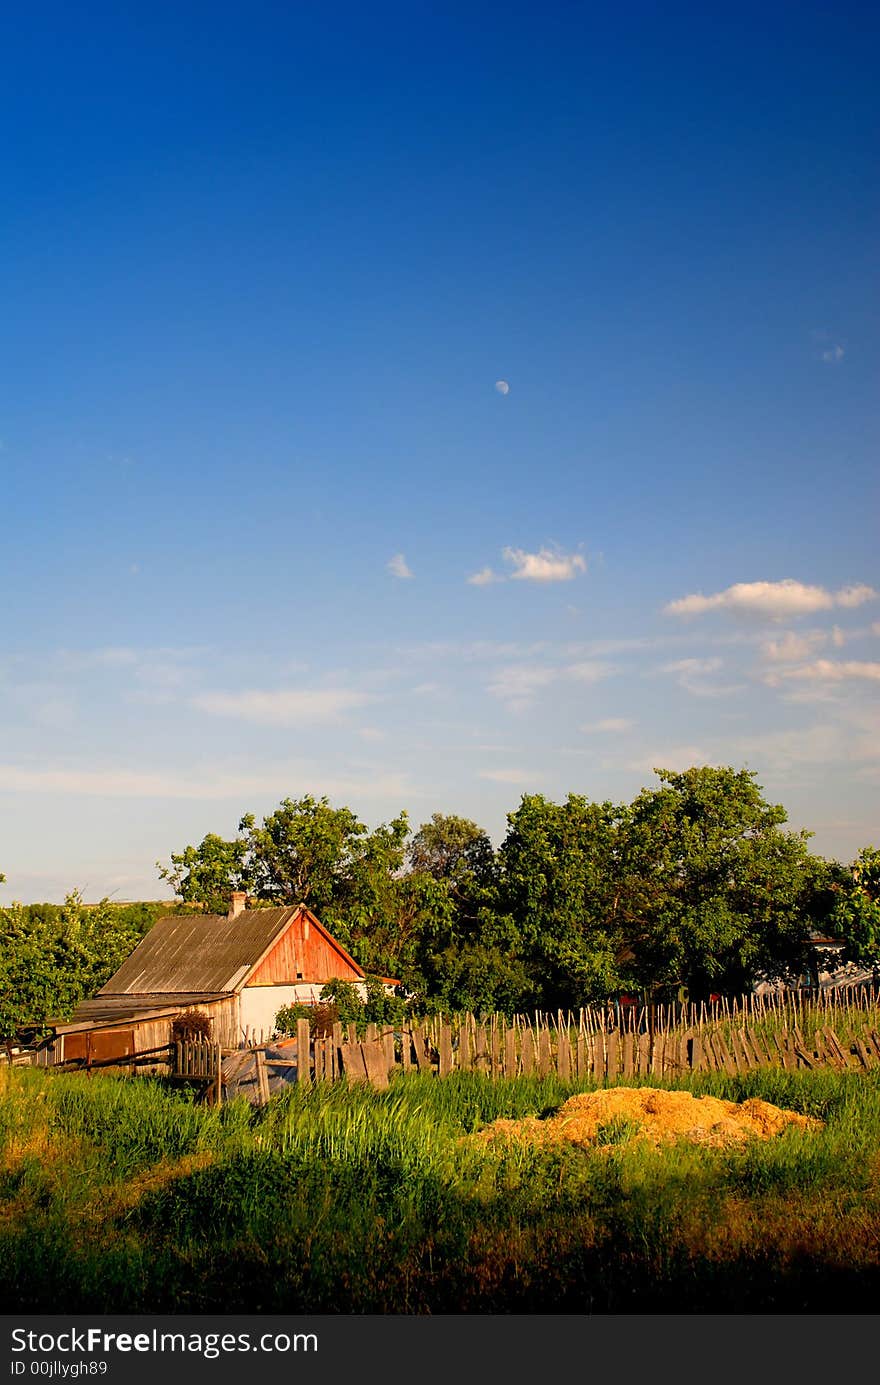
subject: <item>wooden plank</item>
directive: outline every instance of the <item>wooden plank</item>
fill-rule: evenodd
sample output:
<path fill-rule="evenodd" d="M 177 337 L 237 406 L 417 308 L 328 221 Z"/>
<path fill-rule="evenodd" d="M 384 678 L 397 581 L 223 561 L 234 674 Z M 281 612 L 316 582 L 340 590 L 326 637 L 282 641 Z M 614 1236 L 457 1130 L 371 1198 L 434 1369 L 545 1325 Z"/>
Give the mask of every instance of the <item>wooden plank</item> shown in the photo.
<path fill-rule="evenodd" d="M 680 1036 L 678 1042 L 677 1063 L 678 1071 L 683 1072 L 689 1071 L 691 1066 L 691 1044 L 693 1037 L 693 1033 L 690 1029 L 686 1029 Z"/>
<path fill-rule="evenodd" d="M 410 1072 L 412 1064 L 412 1038 L 411 1031 L 404 1027 L 401 1034 L 401 1058 L 402 1068 L 404 1072 Z"/>
<path fill-rule="evenodd" d="M 486 1029 L 482 1023 L 474 1026 L 473 1037 L 473 1046 L 474 1052 L 473 1061 L 475 1070 L 485 1073 L 491 1071 L 491 1065 L 488 1040 Z"/>
<path fill-rule="evenodd" d="M 385 1056 L 386 1064 L 386 1071 L 389 1073 L 395 1070 L 396 1064 L 396 1053 L 395 1032 L 392 1028 L 386 1030 L 381 1034 L 380 1039 Z"/>
<path fill-rule="evenodd" d="M 367 1074 L 362 1047 L 358 1042 L 353 1043 L 345 1042 L 340 1045 L 339 1052 L 343 1073 L 351 1081 L 367 1081 Z"/>
<path fill-rule="evenodd" d="M 550 1076 L 552 1058 L 551 1051 L 551 1045 L 549 1029 L 546 1024 L 541 1026 L 538 1033 L 537 1056 L 537 1070 L 538 1076 L 543 1078 Z"/>
<path fill-rule="evenodd" d="M 265 1051 L 258 1048 L 255 1052 L 256 1073 L 259 1097 L 259 1104 L 262 1106 L 267 1104 L 270 1098 L 268 1079 L 266 1069 Z"/>
<path fill-rule="evenodd" d="M 700 1032 L 696 1032 L 693 1036 L 691 1046 L 691 1070 L 695 1072 L 703 1071 L 705 1067 L 702 1036 Z"/>
<path fill-rule="evenodd" d="M 576 1074 L 579 1079 L 586 1077 L 589 1071 L 588 1060 L 587 1037 L 583 1031 L 579 1031 L 576 1043 Z"/>
<path fill-rule="evenodd" d="M 388 1088 L 389 1082 L 387 1056 L 383 1043 L 378 1039 L 365 1040 L 361 1045 L 367 1077 L 371 1085 L 379 1089 Z"/>
<path fill-rule="evenodd" d="M 441 1022 L 439 1027 L 438 1040 L 439 1062 L 439 1077 L 446 1077 L 453 1071 L 452 1037 L 451 1027 L 448 1022 Z"/>
<path fill-rule="evenodd" d="M 621 1055 L 623 1075 L 626 1077 L 630 1077 L 634 1075 L 634 1061 L 633 1057 L 634 1043 L 634 1036 L 631 1030 L 628 1030 L 623 1033 L 621 1041 Z"/>
<path fill-rule="evenodd" d="M 566 1029 L 560 1029 L 557 1034 L 557 1070 L 560 1080 L 567 1082 L 571 1079 L 572 1064 L 571 1045 L 569 1034 Z"/>
<path fill-rule="evenodd" d="M 516 1035 L 515 1027 L 509 1026 L 504 1035 L 504 1077 L 515 1077 L 518 1073 L 518 1065 Z"/>
<path fill-rule="evenodd" d="M 490 1033 L 489 1045 L 490 1051 L 490 1068 L 493 1078 L 499 1077 L 503 1071 L 503 1058 L 502 1035 L 498 1025 L 493 1021 Z"/>
<path fill-rule="evenodd" d="M 869 1070 L 873 1067 L 872 1056 L 864 1042 L 860 1039 L 856 1038 L 854 1044 L 855 1049 L 860 1062 L 864 1069 Z"/>
<path fill-rule="evenodd" d="M 730 1040 L 730 1045 L 737 1073 L 744 1073 L 748 1071 L 750 1066 L 748 1055 L 745 1051 L 739 1031 L 734 1029 L 731 1033 Z"/>
<path fill-rule="evenodd" d="M 721 1029 L 715 1029 L 712 1034 L 712 1046 L 715 1063 L 715 1070 L 733 1076 L 739 1069 L 732 1050 L 732 1036 L 729 1044 Z"/>
<path fill-rule="evenodd" d="M 753 1051 L 755 1052 L 758 1066 L 771 1066 L 773 1061 L 768 1050 L 765 1038 L 757 1029 L 752 1028 L 748 1031 L 748 1035 Z"/>
<path fill-rule="evenodd" d="M 433 1071 L 433 1064 L 428 1051 L 428 1037 L 423 1026 L 414 1024 L 411 1028 L 412 1042 L 419 1071 Z"/>
<path fill-rule="evenodd" d="M 651 1065 L 651 1056 L 652 1036 L 646 1032 L 639 1035 L 638 1048 L 638 1068 L 637 1070 L 639 1074 L 649 1074 Z"/>
<path fill-rule="evenodd" d="M 824 1030 L 826 1038 L 839 1059 L 841 1066 L 841 1070 L 847 1070 L 850 1066 L 850 1055 L 844 1048 L 834 1028 L 830 1025 L 826 1025 Z M 876 1046 L 877 1055 L 880 1056 L 880 1042 Z M 869 1044 L 872 1037 L 870 1031 L 866 1030 L 869 1040 Z"/>
<path fill-rule="evenodd" d="M 523 1075 L 532 1075 L 535 1068 L 535 1048 L 533 1035 L 530 1026 L 525 1026 L 522 1033 L 521 1048 L 521 1062 Z"/>
<path fill-rule="evenodd" d="M 617 1031 L 609 1031 L 606 1035 L 605 1041 L 606 1053 L 606 1080 L 610 1082 L 617 1079 L 619 1068 L 619 1037 Z"/>
<path fill-rule="evenodd" d="M 470 1070 L 472 1063 L 472 1055 L 471 1036 L 467 1024 L 463 1023 L 459 1031 L 458 1040 L 457 1065 L 460 1071 Z"/>
<path fill-rule="evenodd" d="M 297 1059 L 298 1063 L 297 1078 L 298 1083 L 309 1083 L 311 1079 L 311 1065 L 310 1052 L 311 1040 L 309 1023 L 307 1019 L 298 1019 L 297 1024 Z"/>

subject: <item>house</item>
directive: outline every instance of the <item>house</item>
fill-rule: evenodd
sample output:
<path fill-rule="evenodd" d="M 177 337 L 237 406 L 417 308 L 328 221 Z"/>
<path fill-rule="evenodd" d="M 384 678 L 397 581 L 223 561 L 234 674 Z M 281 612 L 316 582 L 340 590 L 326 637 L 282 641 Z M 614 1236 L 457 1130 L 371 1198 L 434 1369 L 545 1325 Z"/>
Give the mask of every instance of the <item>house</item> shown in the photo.
<path fill-rule="evenodd" d="M 193 1011 L 208 1018 L 211 1039 L 228 1049 L 271 1035 L 278 1009 L 296 1003 L 317 1003 L 324 983 L 337 978 L 363 987 L 366 974 L 305 905 L 249 910 L 244 892 L 233 892 L 227 915 L 168 916 L 159 919 L 121 966 L 94 998 L 81 1003 L 69 1023 L 55 1025 L 54 1061 L 126 1059 L 160 1049 L 170 1042 L 173 1020 Z M 158 1056 L 155 1067 L 165 1066 Z"/>

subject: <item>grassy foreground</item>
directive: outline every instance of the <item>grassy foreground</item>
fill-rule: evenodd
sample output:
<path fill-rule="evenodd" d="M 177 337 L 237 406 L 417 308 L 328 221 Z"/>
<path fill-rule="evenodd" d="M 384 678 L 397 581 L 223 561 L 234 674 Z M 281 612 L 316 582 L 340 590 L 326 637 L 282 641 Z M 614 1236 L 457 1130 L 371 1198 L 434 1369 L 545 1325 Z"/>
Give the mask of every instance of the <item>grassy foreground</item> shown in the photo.
<path fill-rule="evenodd" d="M 766 1070 L 736 1079 L 711 1073 L 664 1084 L 738 1100 L 754 1095 L 827 1122 L 816 1134 L 793 1131 L 733 1153 L 681 1145 L 656 1151 L 623 1136 L 595 1151 L 475 1145 L 461 1137 L 496 1118 L 547 1113 L 590 1084 L 521 1078 L 494 1082 L 479 1075 L 400 1075 L 384 1093 L 340 1083 L 292 1091 L 258 1112 L 239 1100 L 216 1111 L 149 1079 L 78 1076 L 0 1068 L 0 1301 L 4 1312 L 274 1312 L 413 1313 L 876 1312 L 880 1278 L 880 1075 Z"/>

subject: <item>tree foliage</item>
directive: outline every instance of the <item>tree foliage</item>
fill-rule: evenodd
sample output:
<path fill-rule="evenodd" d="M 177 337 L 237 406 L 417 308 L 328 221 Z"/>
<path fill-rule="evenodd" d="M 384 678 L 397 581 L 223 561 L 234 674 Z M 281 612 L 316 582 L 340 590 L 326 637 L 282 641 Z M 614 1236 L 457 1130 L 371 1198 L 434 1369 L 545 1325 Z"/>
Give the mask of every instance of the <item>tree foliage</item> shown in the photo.
<path fill-rule="evenodd" d="M 11 1038 L 20 1027 L 31 1026 L 41 1028 L 49 1018 L 68 1019 L 82 999 L 92 996 L 120 966 L 165 907 L 148 905 L 118 906 L 105 899 L 93 906 L 85 906 L 78 891 L 68 895 L 63 905 L 24 905 L 18 902 L 0 911 L 0 1038 Z"/>
<path fill-rule="evenodd" d="M 783 806 L 767 802 L 753 772 L 726 767 L 700 767 L 680 772 L 658 769 L 658 785 L 642 790 L 630 803 L 598 802 L 573 792 L 560 804 L 540 794 L 523 795 L 497 852 L 485 831 L 472 820 L 438 812 L 411 833 L 406 812 L 371 829 L 351 810 L 310 795 L 286 799 L 260 820 L 245 813 L 232 840 L 213 833 L 173 854 L 158 872 L 173 885 L 183 908 L 225 913 L 232 890 L 245 890 L 253 905 L 306 903 L 370 975 L 396 978 L 421 1008 L 489 1012 L 577 1006 L 635 988 L 647 995 L 744 991 L 761 977 L 794 979 L 810 958 L 810 932 L 817 929 L 840 935 L 850 961 L 880 960 L 880 852 L 867 846 L 849 868 L 810 854 L 807 832 L 790 831 Z M 121 921 L 106 902 L 89 911 L 74 894 L 64 906 L 15 906 L 0 913 L 1 1022 L 8 1026 L 71 1010 L 83 995 L 93 994 L 136 943 L 149 919 Z"/>
<path fill-rule="evenodd" d="M 867 845 L 859 853 L 847 871 L 841 871 L 835 884 L 836 899 L 829 921 L 832 932 L 844 941 L 844 960 L 876 966 L 880 961 L 880 850 Z"/>

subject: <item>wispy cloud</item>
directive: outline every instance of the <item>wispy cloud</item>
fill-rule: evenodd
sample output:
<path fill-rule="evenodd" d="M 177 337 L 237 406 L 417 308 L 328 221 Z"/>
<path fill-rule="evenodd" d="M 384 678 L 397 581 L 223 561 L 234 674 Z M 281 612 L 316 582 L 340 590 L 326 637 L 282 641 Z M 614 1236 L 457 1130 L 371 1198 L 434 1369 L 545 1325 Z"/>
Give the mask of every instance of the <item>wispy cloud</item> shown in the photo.
<path fill-rule="evenodd" d="M 626 718 L 613 718 L 605 718 L 589 723 L 584 724 L 579 728 L 584 734 L 622 734 L 632 729 L 637 724 L 633 720 Z"/>
<path fill-rule="evenodd" d="M 502 768 L 494 770 L 480 771 L 478 777 L 482 779 L 507 784 L 526 784 L 534 782 L 536 778 L 534 772 L 513 768 Z"/>
<path fill-rule="evenodd" d="M 835 343 L 834 345 L 822 351 L 821 356 L 822 361 L 826 363 L 835 364 L 839 363 L 845 356 L 845 348 L 839 344 Z"/>
<path fill-rule="evenodd" d="M 310 770 L 281 767 L 263 773 L 247 774 L 194 769 L 189 773 L 153 771 L 128 768 L 102 770 L 49 766 L 25 766 L 0 763 L 0 792 L 30 792 L 84 797 L 192 800 L 236 799 L 240 802 L 250 797 L 273 795 L 290 790 L 292 782 L 297 792 L 317 791 L 335 797 L 349 794 L 375 797 L 411 795 L 414 791 L 404 775 L 376 773 L 374 766 L 365 771 L 362 778 L 355 776 L 337 778 Z"/>
<path fill-rule="evenodd" d="M 880 681 L 880 662 L 864 661 L 839 661 L 820 659 L 812 662 L 781 670 L 777 673 L 768 675 L 765 680 L 772 685 L 783 679 L 799 679 L 820 682 L 840 683 L 854 680 L 859 681 Z"/>
<path fill-rule="evenodd" d="M 398 553 L 391 558 L 386 565 L 387 569 L 392 576 L 399 579 L 412 579 L 414 575 L 407 562 L 403 553 Z"/>
<path fill-rule="evenodd" d="M 606 678 L 616 671 L 615 667 L 605 662 L 595 661 L 583 661 L 572 664 L 560 670 L 559 675 L 564 678 L 568 678 L 580 683 L 593 684 Z"/>
<path fill-rule="evenodd" d="M 752 616 L 779 619 L 840 607 L 847 608 L 855 607 L 877 597 L 877 591 L 864 584 L 852 585 L 833 592 L 819 586 L 809 585 L 790 578 L 775 582 L 738 583 L 720 592 L 707 596 L 700 593 L 691 594 L 668 603 L 664 609 L 666 614 L 678 616 L 692 616 L 719 609 Z"/>
<path fill-rule="evenodd" d="M 699 658 L 695 657 L 677 660 L 662 666 L 660 671 L 675 676 L 680 687 L 692 695 L 700 697 L 723 697 L 738 691 L 745 685 L 738 683 L 729 683 L 723 684 L 713 680 L 712 675 L 718 672 L 723 666 L 723 660 L 718 656 Z"/>
<path fill-rule="evenodd" d="M 494 679 L 488 686 L 488 690 L 492 695 L 515 705 L 522 706 L 530 704 L 536 692 L 554 682 L 558 676 L 558 671 L 551 667 L 528 665 L 515 665 L 500 670 Z"/>
<path fill-rule="evenodd" d="M 700 746 L 689 744 L 666 746 L 638 756 L 627 763 L 627 768 L 638 773 L 653 773 L 658 769 L 667 769 L 678 772 L 694 767 L 709 765 L 715 762 Z"/>
<path fill-rule="evenodd" d="M 264 725 L 285 726 L 309 726 L 335 722 L 342 714 L 372 701 L 371 695 L 352 690 L 338 689 L 296 689 L 274 691 L 248 690 L 236 693 L 226 692 L 207 692 L 192 698 L 191 705 L 214 716 L 226 717 Z"/>
<path fill-rule="evenodd" d="M 761 645 L 761 653 L 766 660 L 776 663 L 791 663 L 807 659 L 826 643 L 827 635 L 821 631 L 813 631 L 799 635 L 793 632 L 786 632 L 777 639 L 764 641 Z"/>
<path fill-rule="evenodd" d="M 583 661 L 562 666 L 527 664 L 512 665 L 500 670 L 488 686 L 488 692 L 506 702 L 512 710 L 524 710 L 531 705 L 537 692 L 553 684 L 565 681 L 592 685 L 616 673 L 616 666 L 599 661 Z"/>

